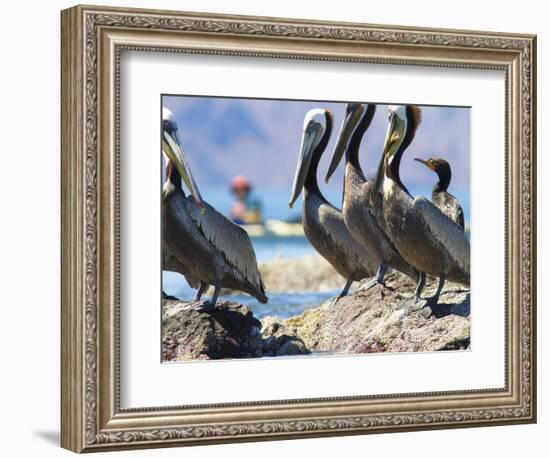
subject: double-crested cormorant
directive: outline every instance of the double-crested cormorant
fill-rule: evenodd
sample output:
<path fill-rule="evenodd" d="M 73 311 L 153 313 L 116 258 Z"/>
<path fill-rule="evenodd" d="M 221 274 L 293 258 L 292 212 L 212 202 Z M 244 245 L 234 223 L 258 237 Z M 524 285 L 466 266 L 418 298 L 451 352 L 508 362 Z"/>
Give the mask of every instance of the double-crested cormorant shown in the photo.
<path fill-rule="evenodd" d="M 437 174 L 439 180 L 434 187 L 432 191 L 432 202 L 446 215 L 464 230 L 464 214 L 461 206 L 457 199 L 451 194 L 447 190 L 451 180 L 451 168 L 449 163 L 443 159 L 433 157 L 427 160 L 419 158 L 414 159 L 423 164 Z"/>
<path fill-rule="evenodd" d="M 346 157 L 343 203 L 342 211 L 345 223 L 352 236 L 367 250 L 379 260 L 378 272 L 374 280 L 364 285 L 362 289 L 367 289 L 377 283 L 383 284 L 384 277 L 388 266 L 404 273 L 416 281 L 419 274 L 404 260 L 395 246 L 385 233 L 383 215 L 370 203 L 369 198 L 373 182 L 366 179 L 361 168 L 359 160 L 359 148 L 363 137 L 370 125 L 376 110 L 376 105 L 353 103 L 348 103 L 346 113 L 334 153 L 325 180 L 327 182 L 336 169 L 345 151 Z"/>
<path fill-rule="evenodd" d="M 367 250 L 354 239 L 347 229 L 341 212 L 327 201 L 319 189 L 317 178 L 317 168 L 322 155 L 328 143 L 331 134 L 333 122 L 331 110 L 315 109 L 308 112 L 305 117 L 301 148 L 289 204 L 291 208 L 303 189 L 302 222 L 305 234 L 312 245 L 333 267 L 336 271 L 346 279 L 346 284 L 337 299 L 346 295 L 353 281 L 357 281 L 374 274 L 379 262 L 372 252 Z"/>
<path fill-rule="evenodd" d="M 245 230 L 234 224 L 203 200 L 194 180 L 185 154 L 180 144 L 177 127 L 172 114 L 169 110 L 163 108 L 162 148 L 166 162 L 166 180 L 163 187 L 163 238 L 167 248 L 162 250 L 176 258 L 187 278 L 200 284 L 194 301 L 199 301 L 202 294 L 208 285 L 214 285 L 215 291 L 211 301 L 196 304 L 200 308 L 211 308 L 215 306 L 221 287 L 243 291 L 255 297 L 262 303 L 266 303 L 268 299 L 265 293 L 265 288 L 257 266 L 255 253 L 248 235 Z M 182 180 L 191 192 L 191 196 L 186 196 L 182 187 Z"/>
<path fill-rule="evenodd" d="M 470 245 L 463 230 L 446 216 L 433 203 L 421 196 L 413 198 L 401 180 L 399 172 L 402 155 L 413 139 L 421 119 L 420 108 L 413 106 L 389 106 L 389 124 L 383 152 L 374 187 L 371 193 L 371 202 L 377 202 L 379 191 L 382 195 L 382 209 L 386 225 L 387 233 L 405 260 L 421 273 L 417 288 L 415 308 L 419 308 L 424 305 L 436 305 L 446 279 L 468 285 L 470 281 Z M 439 283 L 435 295 L 423 304 L 418 299 L 425 283 L 425 274 L 439 276 Z"/>

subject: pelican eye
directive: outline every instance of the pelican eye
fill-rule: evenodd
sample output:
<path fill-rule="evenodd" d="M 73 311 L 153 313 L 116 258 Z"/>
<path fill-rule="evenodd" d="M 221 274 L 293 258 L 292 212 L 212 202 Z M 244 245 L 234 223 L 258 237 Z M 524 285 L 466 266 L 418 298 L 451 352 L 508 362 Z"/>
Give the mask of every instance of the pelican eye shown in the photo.
<path fill-rule="evenodd" d="M 171 122 L 168 120 L 164 120 L 163 123 L 163 129 L 169 134 L 173 134 L 177 129 L 175 125 Z"/>
<path fill-rule="evenodd" d="M 314 120 L 310 120 L 306 128 L 306 131 L 309 133 L 311 133 L 315 131 L 315 128 L 320 124 L 316 121 Z"/>
<path fill-rule="evenodd" d="M 346 110 L 346 114 L 348 115 L 354 111 L 354 110 L 358 110 L 361 109 L 360 104 L 358 103 L 351 103 L 347 105 Z"/>

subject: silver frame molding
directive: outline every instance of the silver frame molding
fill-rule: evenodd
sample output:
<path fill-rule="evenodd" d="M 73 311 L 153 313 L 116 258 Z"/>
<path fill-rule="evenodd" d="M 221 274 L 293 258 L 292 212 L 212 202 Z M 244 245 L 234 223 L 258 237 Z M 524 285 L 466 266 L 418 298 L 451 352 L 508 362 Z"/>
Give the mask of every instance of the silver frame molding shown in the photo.
<path fill-rule="evenodd" d="M 76 452 L 266 440 L 524 423 L 536 421 L 536 36 L 527 35 L 312 21 L 303 20 L 85 6 L 78 6 L 62 11 L 62 185 L 62 305 L 62 405 L 61 446 Z M 331 398 L 123 410 L 119 404 L 118 304 L 119 252 L 119 184 L 119 54 L 128 49 L 149 52 L 171 52 L 317 60 L 501 70 L 506 74 L 506 131 L 506 186 L 502 193 L 506 203 L 505 240 L 506 274 L 505 389 Z"/>

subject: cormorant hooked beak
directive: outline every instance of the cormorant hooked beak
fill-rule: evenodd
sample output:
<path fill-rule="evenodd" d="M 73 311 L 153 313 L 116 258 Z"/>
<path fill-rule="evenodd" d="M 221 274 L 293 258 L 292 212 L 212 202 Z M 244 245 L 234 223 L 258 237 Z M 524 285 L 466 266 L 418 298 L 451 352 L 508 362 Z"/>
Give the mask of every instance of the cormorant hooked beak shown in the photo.
<path fill-rule="evenodd" d="M 177 129 L 175 128 L 169 130 L 163 127 L 162 138 L 162 147 L 163 151 L 174 164 L 177 171 L 186 185 L 194 199 L 196 204 L 201 210 L 201 212 L 204 211 L 204 203 L 191 171 L 189 163 L 180 142 Z"/>
<path fill-rule="evenodd" d="M 292 193 L 289 202 L 289 207 L 292 208 L 296 200 L 299 196 L 305 183 L 313 154 L 315 150 L 322 138 L 324 130 L 324 127 L 314 119 L 310 119 L 304 129 L 302 137 L 301 148 L 296 171 L 292 187 Z"/>
<path fill-rule="evenodd" d="M 344 119 L 333 155 L 332 159 L 325 177 L 325 183 L 327 183 L 339 164 L 345 152 L 348 148 L 352 137 L 359 123 L 363 117 L 365 110 L 365 106 L 360 103 L 348 103 L 346 110 L 346 114 Z"/>
<path fill-rule="evenodd" d="M 433 171 L 437 170 L 436 169 L 436 167 L 434 163 L 430 160 L 427 161 L 420 158 L 414 158 L 414 160 L 421 163 Z"/>
<path fill-rule="evenodd" d="M 403 142 L 406 134 L 406 121 L 399 116 L 395 111 L 390 111 L 389 119 L 389 123 L 382 155 L 377 172 L 374 185 L 371 192 L 370 199 L 371 203 L 374 204 L 376 200 L 376 196 L 380 191 L 385 173 L 386 167 Z"/>

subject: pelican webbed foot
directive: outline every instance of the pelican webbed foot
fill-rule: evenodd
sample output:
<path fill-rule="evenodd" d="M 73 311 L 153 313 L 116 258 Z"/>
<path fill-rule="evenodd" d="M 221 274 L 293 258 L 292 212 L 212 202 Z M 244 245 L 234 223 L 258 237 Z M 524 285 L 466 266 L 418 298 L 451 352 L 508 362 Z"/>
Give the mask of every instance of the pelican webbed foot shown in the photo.
<path fill-rule="evenodd" d="M 384 280 L 388 268 L 388 264 L 382 263 L 379 267 L 375 277 L 366 283 L 361 286 L 356 290 L 357 292 L 362 291 L 367 291 L 373 287 L 377 285 L 382 285 L 380 286 L 386 287 Z"/>
<path fill-rule="evenodd" d="M 352 284 L 354 280 L 354 277 L 352 273 L 346 280 L 346 282 L 342 290 L 338 296 L 329 299 L 323 303 L 323 307 L 329 308 L 336 304 L 338 300 L 347 295 Z"/>
<path fill-rule="evenodd" d="M 421 298 L 421 294 L 425 285 L 426 277 L 425 273 L 419 272 L 418 276 L 417 283 L 414 295 L 405 298 L 400 301 L 396 306 L 396 310 L 404 310 L 406 314 L 421 310 L 426 304 L 426 300 Z"/>
<path fill-rule="evenodd" d="M 364 292 L 369 290 L 380 283 L 382 286 L 386 286 L 384 282 L 378 282 L 376 278 L 373 278 L 359 287 L 360 288 L 357 288 L 356 292 Z"/>
<path fill-rule="evenodd" d="M 217 277 L 214 284 L 214 293 L 210 301 L 202 301 L 198 300 L 208 285 L 202 281 L 195 297 L 195 300 L 192 306 L 194 310 L 201 312 L 207 312 L 211 311 L 215 308 L 221 288 L 221 280 Z"/>
<path fill-rule="evenodd" d="M 423 299 L 419 296 L 423 288 L 425 280 L 425 274 L 421 274 L 415 295 L 404 299 L 396 305 L 396 309 L 404 309 L 406 314 L 414 312 L 420 312 L 420 314 L 426 318 L 428 318 L 433 314 L 433 310 L 438 306 L 439 299 L 445 282 L 445 275 L 440 275 L 438 286 L 435 294 L 431 297 Z"/>
<path fill-rule="evenodd" d="M 340 298 L 340 296 L 338 296 L 330 298 L 323 302 L 321 307 L 324 309 L 326 309 L 330 308 L 336 304 Z"/>
<path fill-rule="evenodd" d="M 211 312 L 215 307 L 215 303 L 212 303 L 212 301 L 206 301 L 201 301 L 195 302 L 191 305 L 191 309 L 198 312 Z"/>
<path fill-rule="evenodd" d="M 403 298 L 395 307 L 396 310 L 403 310 L 405 316 L 409 315 L 413 313 L 418 312 L 427 319 L 432 315 L 433 311 L 433 307 L 437 305 L 437 300 L 434 301 L 433 298 L 418 298 L 414 296 Z"/>
<path fill-rule="evenodd" d="M 409 296 L 404 298 L 399 302 L 395 306 L 396 310 L 404 310 L 406 314 L 412 313 L 420 310 L 427 305 L 427 299 L 423 299 L 419 297 L 413 296 Z"/>

